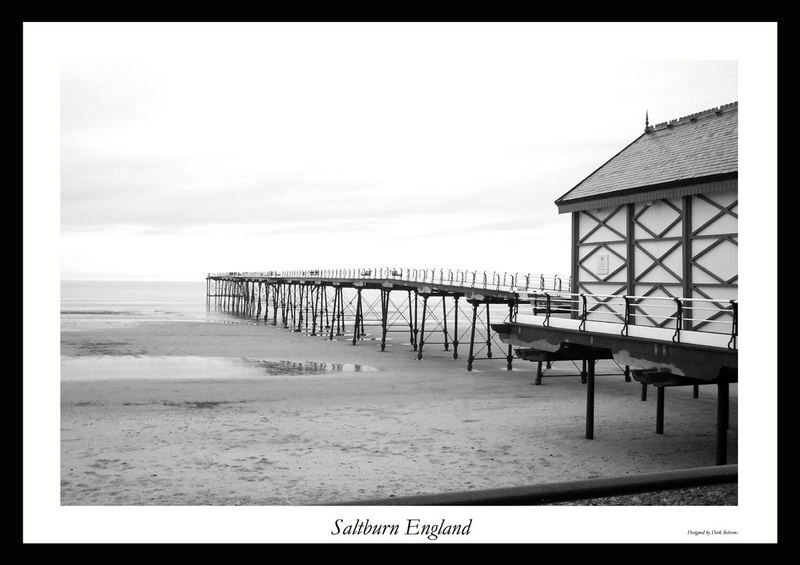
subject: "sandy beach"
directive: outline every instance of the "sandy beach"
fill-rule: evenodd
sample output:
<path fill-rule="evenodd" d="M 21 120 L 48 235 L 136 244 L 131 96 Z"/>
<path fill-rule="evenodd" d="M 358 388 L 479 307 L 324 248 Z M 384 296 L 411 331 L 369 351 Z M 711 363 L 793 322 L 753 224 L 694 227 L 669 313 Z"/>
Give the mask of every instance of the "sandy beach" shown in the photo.
<path fill-rule="evenodd" d="M 146 324 L 62 333 L 61 499 L 63 505 L 298 505 L 521 485 L 714 465 L 715 388 L 701 386 L 700 399 L 693 399 L 691 387 L 667 389 L 665 435 L 655 435 L 655 389 L 643 403 L 638 382 L 626 383 L 621 375 L 597 377 L 595 440 L 584 439 L 585 389 L 571 364 L 555 364 L 541 386 L 533 386 L 534 365 L 517 359 L 509 372 L 502 361 L 477 361 L 473 373 L 466 372 L 466 350 L 456 362 L 438 346 L 426 347 L 424 360 L 416 361 L 410 347 L 397 338 L 381 353 L 376 341 L 332 342 L 264 325 L 193 323 Z M 335 370 L 305 374 L 253 373 L 260 360 L 324 363 Z M 729 463 L 737 462 L 736 385 L 732 389 Z M 220 379 L 218 370 L 204 375 L 203 365 L 222 361 L 251 368 Z M 135 367 L 144 362 L 154 379 L 135 378 Z M 619 372 L 615 365 L 604 362 L 598 365 L 598 373 Z M 112 363 L 81 364 L 102 355 Z M 114 371 L 114 360 L 134 372 Z"/>

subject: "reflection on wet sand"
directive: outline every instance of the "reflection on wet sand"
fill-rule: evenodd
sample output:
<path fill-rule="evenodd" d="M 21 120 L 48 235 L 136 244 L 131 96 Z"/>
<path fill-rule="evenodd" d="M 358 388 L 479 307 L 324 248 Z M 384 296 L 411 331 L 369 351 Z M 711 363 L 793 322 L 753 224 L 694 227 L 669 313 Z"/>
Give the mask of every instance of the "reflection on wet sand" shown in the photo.
<path fill-rule="evenodd" d="M 375 370 L 374 368 L 357 364 L 317 362 L 312 361 L 298 362 L 283 360 L 276 361 L 272 360 L 244 359 L 244 361 L 257 367 L 265 369 L 267 375 L 307 374 L 333 372 L 347 372 L 351 371 L 358 372 Z"/>
<path fill-rule="evenodd" d="M 78 346 L 76 356 L 62 356 L 61 375 L 62 381 L 141 380 L 183 379 L 201 380 L 255 379 L 276 376 L 321 375 L 335 373 L 377 371 L 374 367 L 358 364 L 237 357 L 169 356 L 154 356 L 132 349 L 127 342 L 92 342 Z"/>

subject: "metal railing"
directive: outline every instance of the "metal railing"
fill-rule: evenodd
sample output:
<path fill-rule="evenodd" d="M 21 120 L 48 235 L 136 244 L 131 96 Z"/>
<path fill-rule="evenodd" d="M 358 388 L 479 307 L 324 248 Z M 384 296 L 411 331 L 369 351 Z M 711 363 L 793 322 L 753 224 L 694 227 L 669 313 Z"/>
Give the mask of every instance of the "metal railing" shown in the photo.
<path fill-rule="evenodd" d="M 542 290 L 549 290 L 557 292 L 568 290 L 571 286 L 571 278 L 552 274 L 488 271 L 434 268 L 357 267 L 355 268 L 329 269 L 277 270 L 258 272 L 237 272 L 209 273 L 208 277 L 247 277 L 308 278 L 358 280 L 395 280 L 432 284 L 444 284 L 472 288 L 502 290 L 515 293 L 519 288 L 525 291 Z"/>
<path fill-rule="evenodd" d="M 736 349 L 738 334 L 738 301 L 729 299 L 620 295 L 607 295 L 587 293 L 572 293 L 528 292 L 519 289 L 520 301 L 530 303 L 534 316 L 544 316 L 543 325 L 549 326 L 552 315 L 566 315 L 580 320 L 578 330 L 586 331 L 586 321 L 599 321 L 621 324 L 620 334 L 628 337 L 630 326 L 645 326 L 673 330 L 672 342 L 681 342 L 681 331 L 697 331 L 729 335 L 728 349 Z"/>

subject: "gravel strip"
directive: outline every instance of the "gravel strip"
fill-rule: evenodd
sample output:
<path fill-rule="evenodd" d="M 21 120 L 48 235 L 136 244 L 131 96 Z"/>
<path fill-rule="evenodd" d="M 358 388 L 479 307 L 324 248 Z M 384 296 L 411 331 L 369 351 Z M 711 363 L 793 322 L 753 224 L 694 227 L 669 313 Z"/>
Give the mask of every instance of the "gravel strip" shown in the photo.
<path fill-rule="evenodd" d="M 680 489 L 592 499 L 552 504 L 557 505 L 584 506 L 586 505 L 597 506 L 633 505 L 638 506 L 684 506 L 688 505 L 719 506 L 738 505 L 738 484 L 727 484 L 725 485 L 718 485 Z"/>

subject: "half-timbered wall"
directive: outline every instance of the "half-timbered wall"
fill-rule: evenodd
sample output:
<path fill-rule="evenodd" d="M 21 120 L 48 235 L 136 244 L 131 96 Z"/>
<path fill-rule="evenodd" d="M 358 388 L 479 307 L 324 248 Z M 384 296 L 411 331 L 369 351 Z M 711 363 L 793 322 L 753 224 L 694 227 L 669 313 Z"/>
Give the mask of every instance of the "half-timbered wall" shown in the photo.
<path fill-rule="evenodd" d="M 684 251 L 683 242 L 684 200 L 680 197 L 630 204 L 633 216 L 633 275 L 632 294 L 641 297 L 680 297 L 684 295 L 683 281 L 684 273 L 683 257 Z M 638 301 L 635 312 L 637 325 L 669 326 L 672 321 L 662 317 L 672 314 L 673 310 L 664 308 L 672 305 L 662 300 L 645 300 Z"/>
<path fill-rule="evenodd" d="M 578 273 L 573 275 L 573 280 L 577 281 L 577 288 L 575 292 L 608 295 L 626 295 L 628 290 L 627 283 L 628 254 L 627 247 L 627 206 L 623 205 L 613 208 L 578 212 L 573 216 L 575 236 L 577 240 L 574 251 L 577 261 L 573 269 Z M 611 310 L 600 305 L 595 307 L 602 311 Z"/>
<path fill-rule="evenodd" d="M 630 203 L 607 208 L 573 212 L 573 292 L 621 296 L 719 298 L 718 307 L 724 307 L 727 300 L 737 298 L 738 265 L 737 189 Z M 674 314 L 664 309 L 664 300 L 640 300 L 634 312 L 637 324 L 666 326 L 675 323 L 662 317 Z M 685 321 L 684 327 L 724 332 L 729 331 L 729 315 L 717 311 L 710 319 L 707 312 L 698 309 L 684 314 L 685 318 L 697 318 Z M 595 309 L 599 311 L 611 311 L 600 304 Z M 698 308 L 713 305 L 697 303 Z"/>
<path fill-rule="evenodd" d="M 693 196 L 691 202 L 691 275 L 688 285 L 694 298 L 717 298 L 722 299 L 717 306 L 725 306 L 725 301 L 738 298 L 738 191 L 730 191 Z M 725 331 L 729 329 L 730 315 L 717 313 L 709 318 L 708 312 L 696 311 L 692 317 L 701 319 L 693 323 L 695 328 L 707 331 Z"/>

